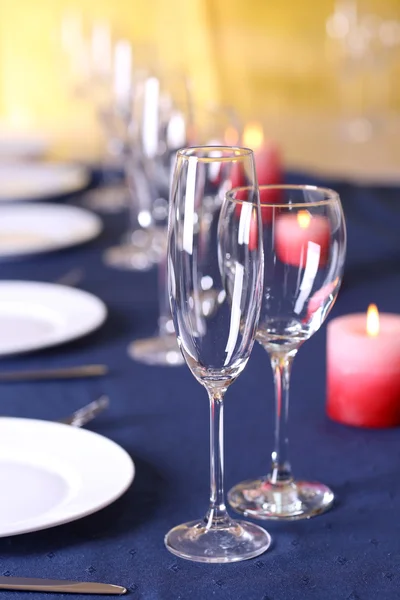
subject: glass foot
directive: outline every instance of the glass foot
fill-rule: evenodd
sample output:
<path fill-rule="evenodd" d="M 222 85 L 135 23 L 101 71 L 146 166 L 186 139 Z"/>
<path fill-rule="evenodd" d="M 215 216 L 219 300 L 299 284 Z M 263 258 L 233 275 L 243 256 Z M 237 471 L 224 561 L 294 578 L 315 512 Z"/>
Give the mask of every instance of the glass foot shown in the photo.
<path fill-rule="evenodd" d="M 118 246 L 112 247 L 106 250 L 104 254 L 104 261 L 107 266 L 123 269 L 137 271 L 145 271 L 150 269 L 155 265 L 157 261 L 155 256 L 152 256 L 150 252 L 136 247 L 130 244 L 125 244 Z"/>
<path fill-rule="evenodd" d="M 242 482 L 231 489 L 228 494 L 228 500 L 231 506 L 238 512 L 252 518 L 259 519 L 286 520 L 293 520 L 309 518 L 325 512 L 332 506 L 334 499 L 334 494 L 329 488 L 322 484 L 313 482 L 293 482 L 286 484 L 272 484 L 268 478 Z"/>
<path fill-rule="evenodd" d="M 126 209 L 129 203 L 129 195 L 127 187 L 125 184 L 110 184 L 90 191 L 85 194 L 82 199 L 82 205 L 87 208 L 100 212 L 109 213 L 116 213 Z"/>
<path fill-rule="evenodd" d="M 128 354 L 135 360 L 149 365 L 172 366 L 178 366 L 184 364 L 184 359 L 177 343 L 176 336 L 172 335 L 156 336 L 151 338 L 141 339 L 135 341 L 130 344 L 128 348 Z"/>
<path fill-rule="evenodd" d="M 169 531 L 164 540 L 167 549 L 174 554 L 184 559 L 206 563 L 230 563 L 250 559 L 259 555 L 266 551 L 271 543 L 271 537 L 263 528 L 251 523 L 240 521 L 230 521 L 229 525 L 212 528 L 207 528 L 205 521 L 193 521 L 178 526 Z"/>
<path fill-rule="evenodd" d="M 125 236 L 123 241 L 120 245 L 109 248 L 104 254 L 104 261 L 107 266 L 128 270 L 145 271 L 150 269 L 162 259 L 166 252 L 166 232 L 158 229 L 152 229 L 150 230 L 137 230 L 130 234 Z"/>

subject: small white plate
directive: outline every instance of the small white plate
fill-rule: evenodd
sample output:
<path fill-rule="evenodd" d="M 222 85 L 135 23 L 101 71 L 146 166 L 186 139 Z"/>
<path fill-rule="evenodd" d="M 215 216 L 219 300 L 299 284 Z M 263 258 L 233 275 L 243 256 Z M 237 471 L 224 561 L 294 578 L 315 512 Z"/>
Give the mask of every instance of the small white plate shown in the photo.
<path fill-rule="evenodd" d="M 84 243 L 98 236 L 102 229 L 102 223 L 100 218 L 89 211 L 76 207 L 65 205 L 35 203 L 31 204 L 0 205 L 0 258 L 11 257 L 54 251 Z"/>
<path fill-rule="evenodd" d="M 51 422 L 37 420 L 1 417 L 0 422 L 0 479 L 3 483 L 0 499 L 0 537 L 16 535 L 44 529 L 72 521 L 93 513 L 112 503 L 125 492 L 132 482 L 135 470 L 133 462 L 127 452 L 114 442 L 100 435 L 87 430 Z"/>
<path fill-rule="evenodd" d="M 1 281 L 0 286 L 0 356 L 4 356 L 46 348 L 64 343 L 83 336 L 98 328 L 104 321 L 107 315 L 107 309 L 103 302 L 95 296 L 84 291 L 56 284 L 38 282 L 18 281 Z"/>
<path fill-rule="evenodd" d="M 43 156 L 49 148 L 49 139 L 39 134 L 27 134 L 4 130 L 0 128 L 0 159 L 4 160 L 17 159 L 37 158 Z"/>
<path fill-rule="evenodd" d="M 65 163 L 12 162 L 0 164 L 0 202 L 37 200 L 60 196 L 76 192 L 84 188 L 89 182 L 88 170 L 81 166 Z"/>

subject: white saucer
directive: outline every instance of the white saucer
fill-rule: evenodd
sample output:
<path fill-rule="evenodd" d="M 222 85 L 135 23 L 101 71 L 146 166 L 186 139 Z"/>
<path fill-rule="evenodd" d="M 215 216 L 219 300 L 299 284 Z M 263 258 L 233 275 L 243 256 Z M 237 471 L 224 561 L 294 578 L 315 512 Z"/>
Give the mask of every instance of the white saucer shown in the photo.
<path fill-rule="evenodd" d="M 60 196 L 76 192 L 84 188 L 89 182 L 88 171 L 82 166 L 65 163 L 27 162 L 12 162 L 8 163 L 0 163 L 0 202 L 36 200 Z"/>
<path fill-rule="evenodd" d="M 49 139 L 37 133 L 21 133 L 4 129 L 0 127 L 0 158 L 5 160 L 16 159 L 37 158 L 43 156 L 49 148 Z"/>
<path fill-rule="evenodd" d="M 64 343 L 83 336 L 98 328 L 105 320 L 107 313 L 106 307 L 102 301 L 95 296 L 84 291 L 66 286 L 48 283 L 21 281 L 0 281 L 0 356 L 4 356 L 41 349 Z"/>
<path fill-rule="evenodd" d="M 133 462 L 125 450 L 109 439 L 87 430 L 46 421 L 1 417 L 0 422 L 0 480 L 4 483 L 0 499 L 0 537 L 16 535 L 44 529 L 72 521 L 93 513 L 112 503 L 125 492 L 132 482 L 135 470 Z"/>
<path fill-rule="evenodd" d="M 102 229 L 102 223 L 99 217 L 88 211 L 80 208 L 66 205 L 56 204 L 32 204 L 0 205 L 0 258 L 7 257 L 13 257 L 57 250 L 81 244 L 98 236 Z"/>

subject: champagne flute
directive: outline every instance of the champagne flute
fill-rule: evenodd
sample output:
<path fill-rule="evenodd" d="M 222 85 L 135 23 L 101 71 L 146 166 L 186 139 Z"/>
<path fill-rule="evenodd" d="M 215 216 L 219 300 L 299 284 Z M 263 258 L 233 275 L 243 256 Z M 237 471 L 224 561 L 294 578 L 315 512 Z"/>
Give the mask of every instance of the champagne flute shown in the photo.
<path fill-rule="evenodd" d="M 275 444 L 272 454 L 272 467 L 269 475 L 240 483 L 230 490 L 228 497 L 230 505 L 239 513 L 259 519 L 295 519 L 308 518 L 321 513 L 330 508 L 334 499 L 334 493 L 322 483 L 294 480 L 291 470 L 288 451 L 288 434 L 289 386 L 292 363 L 299 349 L 322 325 L 334 303 L 340 286 L 344 266 L 346 246 L 346 234 L 344 217 L 339 196 L 335 191 L 309 186 L 283 186 L 260 186 L 261 212 L 263 224 L 264 252 L 264 287 L 263 300 L 256 338 L 269 355 L 275 380 L 276 411 L 275 418 Z"/>
<path fill-rule="evenodd" d="M 248 149 L 233 147 L 204 146 L 184 149 L 178 152 L 172 181 L 169 216 L 168 255 L 168 281 L 172 315 L 179 345 L 186 362 L 197 381 L 205 387 L 208 393 L 210 406 L 210 454 L 211 488 L 209 508 L 204 518 L 174 527 L 165 537 L 166 548 L 176 555 L 194 561 L 212 563 L 227 563 L 251 558 L 264 552 L 270 546 L 270 536 L 265 530 L 251 523 L 232 520 L 226 510 L 223 486 L 223 401 L 226 390 L 246 366 L 254 341 L 262 296 L 263 265 L 259 200 L 253 153 Z M 201 301 L 202 283 L 205 276 L 213 279 L 213 285 L 219 296 L 218 306 L 211 317 L 205 318 Z M 226 195 L 233 183 L 233 172 L 247 182 L 248 188 L 247 194 L 238 201 Z M 210 235 L 208 223 L 204 229 L 203 216 L 209 214 L 209 204 L 212 200 L 221 210 L 214 212 L 218 229 L 215 235 Z M 233 294 L 223 287 L 225 265 L 229 261 Z"/>

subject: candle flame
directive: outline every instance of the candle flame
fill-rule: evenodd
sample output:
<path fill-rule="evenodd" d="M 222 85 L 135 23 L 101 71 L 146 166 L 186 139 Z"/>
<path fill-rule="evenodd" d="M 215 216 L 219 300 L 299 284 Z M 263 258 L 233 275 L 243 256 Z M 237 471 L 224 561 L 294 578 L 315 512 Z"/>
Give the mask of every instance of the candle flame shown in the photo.
<path fill-rule="evenodd" d="M 254 122 L 249 124 L 245 126 L 243 134 L 243 142 L 244 146 L 248 147 L 255 150 L 261 147 L 264 141 L 264 137 L 263 128 L 261 124 Z"/>
<path fill-rule="evenodd" d="M 299 210 L 297 214 L 297 218 L 299 226 L 303 229 L 307 229 L 309 227 L 311 220 L 311 216 L 309 212 L 305 210 Z"/>
<path fill-rule="evenodd" d="M 238 132 L 236 128 L 232 126 L 228 126 L 225 131 L 225 135 L 224 136 L 226 145 L 230 146 L 234 146 L 238 144 L 239 140 L 239 136 Z"/>
<path fill-rule="evenodd" d="M 379 334 L 380 328 L 380 321 L 378 307 L 374 304 L 370 304 L 368 308 L 367 315 L 366 329 L 368 337 L 375 337 Z"/>

